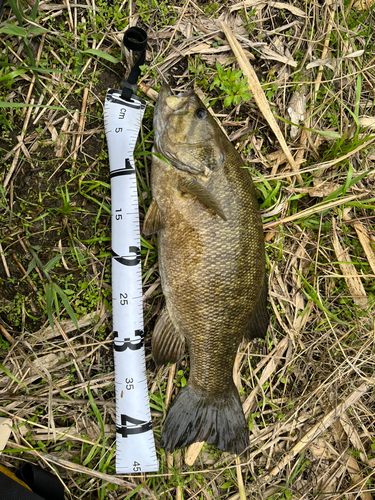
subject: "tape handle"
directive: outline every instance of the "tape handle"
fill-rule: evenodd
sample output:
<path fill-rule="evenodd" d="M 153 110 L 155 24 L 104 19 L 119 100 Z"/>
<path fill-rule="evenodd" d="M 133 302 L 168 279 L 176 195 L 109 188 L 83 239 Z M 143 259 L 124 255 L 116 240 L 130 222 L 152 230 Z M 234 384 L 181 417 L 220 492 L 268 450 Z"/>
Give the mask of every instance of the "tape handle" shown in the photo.
<path fill-rule="evenodd" d="M 130 101 L 133 94 L 136 94 L 137 88 L 136 83 L 140 74 L 140 66 L 144 64 L 146 55 L 147 38 L 147 34 L 141 27 L 131 27 L 124 33 L 123 40 L 123 44 L 126 48 L 140 53 L 131 71 L 127 80 L 123 79 L 120 86 L 121 92 L 121 98 Z"/>

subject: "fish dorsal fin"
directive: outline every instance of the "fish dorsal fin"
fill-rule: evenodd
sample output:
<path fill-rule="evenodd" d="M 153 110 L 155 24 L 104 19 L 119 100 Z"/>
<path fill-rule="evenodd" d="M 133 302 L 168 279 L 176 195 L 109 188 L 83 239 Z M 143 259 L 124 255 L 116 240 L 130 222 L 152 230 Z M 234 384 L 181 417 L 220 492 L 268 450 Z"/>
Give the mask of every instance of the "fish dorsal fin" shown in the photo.
<path fill-rule="evenodd" d="M 155 362 L 159 366 L 169 363 L 175 363 L 184 355 L 185 342 L 184 338 L 175 328 L 166 309 L 164 309 L 156 324 L 152 337 L 152 349 Z"/>
<path fill-rule="evenodd" d="M 194 196 L 203 204 L 208 208 L 212 210 L 220 217 L 226 222 L 227 219 L 220 204 L 213 194 L 204 187 L 200 182 L 193 178 L 188 179 L 180 179 L 178 186 L 181 191 L 188 193 Z"/>
<path fill-rule="evenodd" d="M 255 338 L 265 338 L 266 336 L 269 323 L 269 313 L 267 309 L 267 290 L 268 286 L 267 277 L 265 277 L 258 301 L 257 302 L 252 315 L 250 321 L 248 328 L 244 336 L 247 341 L 249 341 Z"/>
<path fill-rule="evenodd" d="M 144 220 L 143 229 L 143 233 L 147 236 L 155 233 L 162 229 L 163 225 L 161 216 L 160 211 L 157 204 L 155 200 L 153 200 L 147 212 Z"/>

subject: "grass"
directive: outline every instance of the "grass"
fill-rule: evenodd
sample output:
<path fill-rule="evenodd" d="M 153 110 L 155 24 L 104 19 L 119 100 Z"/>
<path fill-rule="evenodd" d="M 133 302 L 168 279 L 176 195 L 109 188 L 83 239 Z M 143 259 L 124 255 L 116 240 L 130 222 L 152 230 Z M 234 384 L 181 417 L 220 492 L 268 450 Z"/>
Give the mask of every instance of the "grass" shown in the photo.
<path fill-rule="evenodd" d="M 0 255 L 0 381 L 1 415 L 12 418 L 13 431 L 0 460 L 14 471 L 25 460 L 53 467 L 64 483 L 68 499 L 218 498 L 232 500 L 247 498 L 286 500 L 293 498 L 370 499 L 375 487 L 374 364 L 375 235 L 374 146 L 374 7 L 360 9 L 360 2 L 345 0 L 332 3 L 295 1 L 282 9 L 277 6 L 247 7 L 232 1 L 175 3 L 144 1 L 130 3 L 100 2 L 85 5 L 36 3 L 32 7 L 14 0 L 6 4 L 0 28 Z M 156 368 L 152 359 L 150 336 L 163 303 L 158 270 L 156 237 L 142 238 L 146 364 L 154 431 L 160 468 L 159 473 L 125 477 L 115 477 L 115 413 L 111 323 L 110 234 L 110 196 L 108 158 L 103 126 L 103 102 L 107 88 L 117 88 L 128 66 L 129 55 L 121 50 L 121 32 L 134 20 L 149 31 L 148 59 L 142 69 L 142 95 L 148 102 L 136 153 L 136 163 L 141 223 L 151 201 L 150 184 L 153 102 L 147 89 L 159 90 L 160 73 L 179 91 L 196 86 L 247 163 L 257 187 L 265 227 L 271 318 L 267 339 L 240 346 L 236 375 L 250 431 L 250 459 L 234 457 L 206 445 L 189 460 L 185 449 L 170 456 L 158 448 L 162 425 L 169 401 L 189 377 L 189 364 L 187 356 L 175 367 Z M 243 44 L 297 165 L 303 182 L 292 172 L 263 114 L 253 100 L 219 25 L 221 14 Z M 290 137 L 291 118 L 287 110 L 293 92 L 306 93 L 306 117 L 294 142 Z"/>

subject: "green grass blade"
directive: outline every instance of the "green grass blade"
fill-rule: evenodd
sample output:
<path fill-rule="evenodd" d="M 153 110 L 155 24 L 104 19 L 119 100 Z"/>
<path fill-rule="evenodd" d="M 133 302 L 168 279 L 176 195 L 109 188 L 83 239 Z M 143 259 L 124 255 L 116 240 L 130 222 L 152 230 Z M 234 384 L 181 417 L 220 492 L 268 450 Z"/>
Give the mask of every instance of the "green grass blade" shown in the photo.
<path fill-rule="evenodd" d="M 0 81 L 9 81 L 13 80 L 19 76 L 27 72 L 26 70 L 20 69 L 11 72 L 5 75 L 0 77 Z"/>
<path fill-rule="evenodd" d="M 25 108 L 29 107 L 42 108 L 57 110 L 66 112 L 66 109 L 61 107 L 55 106 L 51 106 L 35 104 L 28 104 L 17 102 L 0 101 L 0 108 Z"/>
<path fill-rule="evenodd" d="M 57 317 L 57 318 L 60 323 L 60 317 L 59 304 L 57 295 L 55 287 L 56 285 L 53 283 L 51 283 L 52 290 L 54 303 L 55 305 L 55 310 Z"/>
<path fill-rule="evenodd" d="M 46 33 L 49 31 L 39 26 L 30 25 L 28 28 L 28 30 L 29 34 L 34 35 L 34 36 Z"/>
<path fill-rule="evenodd" d="M 2 33 L 14 36 L 26 37 L 26 33 L 25 29 L 21 27 L 16 25 L 12 25 L 7 23 L 3 23 L 3 26 L 5 26 L 5 28 L 1 28 L 0 31 Z"/>
<path fill-rule="evenodd" d="M 124 500 L 128 500 L 134 496 L 142 487 L 142 484 L 139 484 L 131 493 L 124 498 Z"/>
<path fill-rule="evenodd" d="M 30 273 L 35 267 L 37 263 L 35 258 L 33 258 L 30 262 L 28 266 L 27 272 L 28 276 Z"/>
<path fill-rule="evenodd" d="M 348 178 L 348 179 L 345 184 L 333 192 L 322 200 L 322 203 L 329 201 L 329 200 L 338 198 L 340 195 L 345 194 L 346 191 L 356 183 L 358 182 L 368 175 L 372 171 L 368 171 L 364 172 L 353 178 L 352 177 L 353 170 L 350 174 L 350 169 L 349 167 Z"/>
<path fill-rule="evenodd" d="M 87 391 L 88 396 L 90 404 L 97 419 L 100 426 L 102 435 L 104 436 L 104 432 L 105 432 L 104 428 L 104 424 L 100 413 L 98 409 L 94 399 L 91 392 L 90 388 L 90 384 L 88 384 Z"/>
<path fill-rule="evenodd" d="M 51 284 L 53 285 L 54 290 L 58 293 L 65 308 L 68 314 L 72 320 L 77 329 L 79 328 L 78 325 L 77 321 L 73 308 L 72 308 L 68 299 L 66 295 L 60 287 L 55 283 Z"/>
<path fill-rule="evenodd" d="M 54 324 L 52 314 L 52 307 L 54 299 L 54 296 L 51 283 L 47 283 L 45 286 L 46 307 L 47 314 L 52 330 L 54 329 Z"/>
<path fill-rule="evenodd" d="M 8 0 L 8 2 L 18 22 L 21 27 L 23 23 L 23 14 L 20 10 L 18 6 L 18 2 L 14 0 Z"/>
<path fill-rule="evenodd" d="M 301 291 L 305 294 L 308 299 L 312 301 L 330 318 L 341 324 L 346 324 L 346 323 L 338 319 L 336 315 L 335 315 L 324 305 L 319 296 L 312 285 L 308 282 L 300 272 L 296 269 L 297 274 L 298 274 L 305 285 L 306 289 L 301 288 Z"/>
<path fill-rule="evenodd" d="M 53 269 L 54 266 L 62 259 L 63 255 L 61 254 L 59 254 L 48 262 L 44 267 L 44 271 L 48 272 Z"/>
<path fill-rule="evenodd" d="M 120 60 L 103 51 L 96 49 L 86 49 L 88 50 L 81 51 L 81 53 L 96 56 L 104 59 L 112 63 L 116 64 L 120 62 Z"/>
<path fill-rule="evenodd" d="M 30 14 L 30 19 L 33 21 L 35 21 L 36 17 L 38 12 L 39 0 L 36 0 L 34 5 Z"/>
<path fill-rule="evenodd" d="M 96 418 L 99 424 L 101 430 L 100 434 L 97 439 L 83 463 L 83 465 L 87 465 L 92 459 L 98 451 L 98 446 L 101 439 L 104 438 L 105 431 L 104 428 L 104 424 L 100 413 L 95 402 L 90 389 L 90 383 L 87 387 L 87 392 L 90 404 Z"/>
<path fill-rule="evenodd" d="M 360 125 L 358 119 L 358 118 L 356 115 L 344 102 L 340 101 L 341 105 L 348 111 L 353 118 L 357 126 L 357 130 L 359 130 Z M 337 97 L 328 86 L 324 86 L 325 90 L 335 99 L 337 99 Z"/>
<path fill-rule="evenodd" d="M 101 460 L 102 463 L 99 466 L 99 470 L 104 473 L 105 471 L 108 467 L 116 450 L 115 446 L 114 445 L 108 456 L 105 462 L 104 461 L 104 456 Z M 105 443 L 105 440 L 104 441 Z"/>
<path fill-rule="evenodd" d="M 305 127 L 301 125 L 291 122 L 291 121 L 279 116 L 275 114 L 274 115 L 275 117 L 281 121 L 290 125 L 298 127 L 300 129 L 316 133 L 325 137 L 327 137 L 335 139 L 340 139 L 341 137 L 340 133 L 335 132 L 331 132 Z"/>
<path fill-rule="evenodd" d="M 0 363 L 0 369 L 8 376 L 14 381 L 20 385 L 22 385 L 26 390 L 26 386 L 11 373 L 4 365 Z"/>

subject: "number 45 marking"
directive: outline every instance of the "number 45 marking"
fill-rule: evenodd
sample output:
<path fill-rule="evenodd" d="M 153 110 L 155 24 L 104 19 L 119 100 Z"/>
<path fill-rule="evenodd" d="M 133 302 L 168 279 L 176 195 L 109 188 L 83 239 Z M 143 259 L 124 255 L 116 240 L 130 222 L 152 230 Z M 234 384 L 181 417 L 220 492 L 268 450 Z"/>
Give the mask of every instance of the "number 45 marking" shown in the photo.
<path fill-rule="evenodd" d="M 139 463 L 135 461 L 133 463 L 133 471 L 137 472 L 141 472 L 141 467 Z"/>

